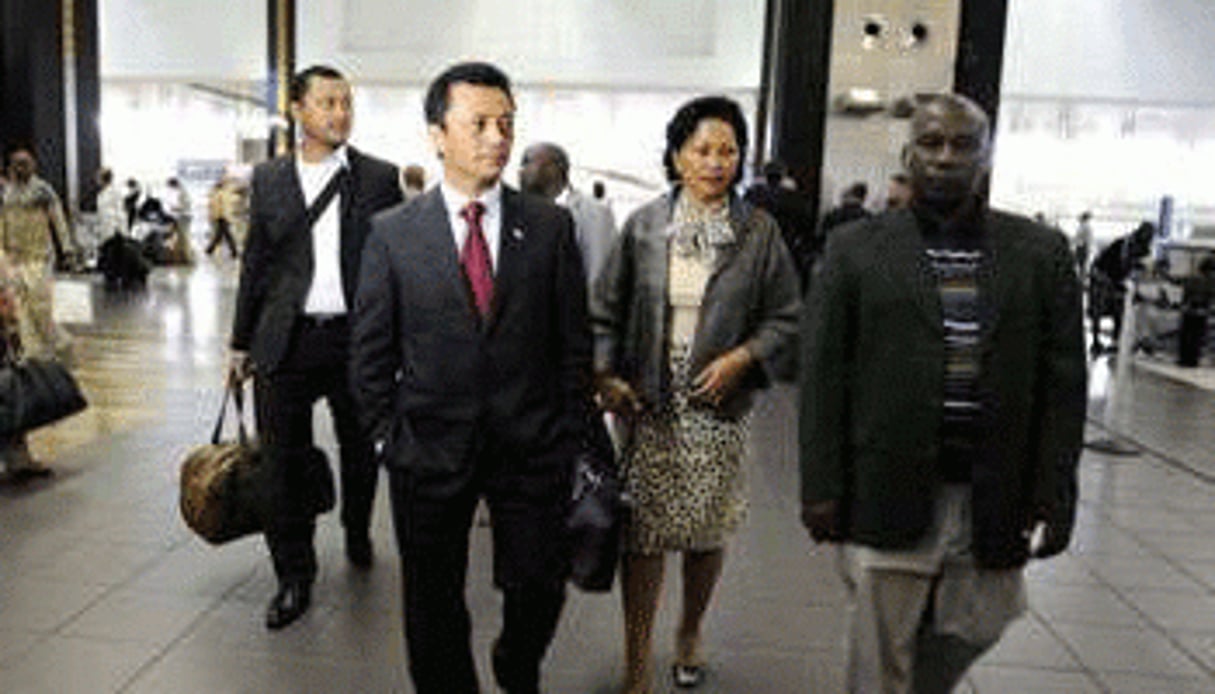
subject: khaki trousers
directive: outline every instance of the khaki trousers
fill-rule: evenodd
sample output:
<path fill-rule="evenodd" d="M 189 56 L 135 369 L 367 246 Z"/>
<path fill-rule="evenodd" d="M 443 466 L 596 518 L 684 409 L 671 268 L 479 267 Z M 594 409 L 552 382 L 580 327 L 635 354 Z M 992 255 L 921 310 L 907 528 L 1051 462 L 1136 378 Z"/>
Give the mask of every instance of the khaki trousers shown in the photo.
<path fill-rule="evenodd" d="M 938 495 L 933 526 L 918 546 L 906 550 L 890 551 L 850 544 L 841 547 L 839 568 L 848 591 L 846 643 L 846 691 L 858 694 L 925 694 L 950 692 L 973 662 L 997 642 L 1004 629 L 1026 610 L 1024 578 L 1020 569 L 990 570 L 977 567 L 970 552 L 971 496 L 970 485 L 946 485 Z"/>

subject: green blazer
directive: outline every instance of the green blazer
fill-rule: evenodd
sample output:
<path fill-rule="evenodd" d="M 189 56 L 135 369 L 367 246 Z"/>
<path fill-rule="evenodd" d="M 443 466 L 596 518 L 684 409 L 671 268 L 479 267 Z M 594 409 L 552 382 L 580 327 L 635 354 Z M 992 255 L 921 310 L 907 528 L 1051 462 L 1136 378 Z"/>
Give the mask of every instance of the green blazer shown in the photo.
<path fill-rule="evenodd" d="M 799 436 L 803 503 L 840 500 L 847 540 L 881 549 L 913 545 L 929 529 L 935 494 L 942 481 L 938 463 L 940 430 L 943 418 L 944 342 L 939 292 L 913 212 L 900 210 L 855 223 L 832 234 L 812 280 L 803 313 Z M 1028 558 L 1028 529 L 1035 509 L 1042 509 L 1056 526 L 1069 533 L 1075 510 L 1076 473 L 1087 400 L 1079 283 L 1064 235 L 1020 217 L 988 210 L 983 217 L 990 248 L 979 277 L 982 322 L 980 396 L 985 408 L 980 451 L 973 466 L 974 550 L 980 564 L 995 568 L 1021 566 Z"/>

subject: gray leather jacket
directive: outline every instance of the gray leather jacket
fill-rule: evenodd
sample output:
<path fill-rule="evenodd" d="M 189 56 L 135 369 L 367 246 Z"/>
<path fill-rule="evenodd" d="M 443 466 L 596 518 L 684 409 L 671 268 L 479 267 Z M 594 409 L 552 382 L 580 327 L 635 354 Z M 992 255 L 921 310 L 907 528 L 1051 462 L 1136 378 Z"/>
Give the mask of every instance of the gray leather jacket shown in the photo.
<path fill-rule="evenodd" d="M 744 415 L 752 405 L 754 391 L 776 380 L 791 380 L 796 372 L 796 344 L 800 305 L 797 273 L 773 217 L 733 195 L 729 202 L 733 242 L 722 246 L 707 283 L 691 352 L 692 372 L 697 373 L 713 359 L 745 343 L 757 361 L 738 390 L 718 407 L 718 415 L 729 419 Z M 607 371 L 629 382 L 647 406 L 657 406 L 669 398 L 671 377 L 668 362 L 669 302 L 667 296 L 668 255 L 673 208 L 678 188 L 639 208 L 627 220 L 594 287 L 591 299 L 591 318 L 595 341 L 595 365 L 597 372 Z"/>

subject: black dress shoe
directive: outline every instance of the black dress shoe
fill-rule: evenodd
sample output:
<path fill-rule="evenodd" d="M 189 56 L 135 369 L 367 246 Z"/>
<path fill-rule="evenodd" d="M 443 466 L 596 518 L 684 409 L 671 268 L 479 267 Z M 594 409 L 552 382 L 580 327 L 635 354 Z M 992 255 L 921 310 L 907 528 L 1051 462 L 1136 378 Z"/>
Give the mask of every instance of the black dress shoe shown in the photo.
<path fill-rule="evenodd" d="M 500 640 L 495 640 L 491 652 L 491 661 L 493 673 L 500 688 L 507 694 L 539 694 L 538 682 L 539 678 L 538 666 L 520 668 L 518 663 L 513 661 L 508 650 L 503 647 Z"/>
<path fill-rule="evenodd" d="M 278 630 L 294 622 L 306 612 L 310 605 L 310 584 L 293 582 L 282 584 L 268 607 L 266 614 L 266 628 L 273 630 Z"/>
<path fill-rule="evenodd" d="M 362 569 L 367 569 L 372 566 L 374 557 L 371 541 L 367 532 L 360 533 L 347 531 L 346 536 L 346 552 L 348 559 L 353 566 Z"/>

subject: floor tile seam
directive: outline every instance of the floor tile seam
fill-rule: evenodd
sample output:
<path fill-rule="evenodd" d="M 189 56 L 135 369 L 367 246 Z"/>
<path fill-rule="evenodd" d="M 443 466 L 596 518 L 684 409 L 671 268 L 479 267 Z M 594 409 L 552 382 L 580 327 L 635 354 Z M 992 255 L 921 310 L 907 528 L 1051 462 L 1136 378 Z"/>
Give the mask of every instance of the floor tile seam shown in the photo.
<path fill-rule="evenodd" d="M 1081 657 L 1079 653 L 1072 645 L 1054 626 L 1044 615 L 1031 606 L 1029 610 L 1037 619 L 1042 628 L 1052 635 L 1057 643 L 1061 644 L 1090 684 L 1103 694 L 1110 694 L 1110 690 L 1096 676 L 1096 671 L 1087 664 Z M 983 693 L 976 688 L 976 694 Z"/>
<path fill-rule="evenodd" d="M 1086 682 L 1092 686 L 1100 694 L 1112 694 L 1111 690 L 1097 677 L 1097 672 L 1081 664 L 1078 668 L 1066 669 L 1039 667 L 1010 667 L 1002 665 L 990 664 L 982 667 L 1005 670 L 1010 669 L 1025 671 L 1033 671 L 1050 672 L 1056 674 L 1077 674 L 1083 676 Z M 968 681 L 974 694 L 985 694 L 992 689 L 986 690 L 975 684 L 973 677 L 968 673 Z"/>
<path fill-rule="evenodd" d="M 1184 565 L 1174 560 L 1167 554 L 1159 550 L 1141 537 L 1135 530 L 1119 525 L 1116 521 L 1109 519 L 1112 524 L 1131 535 L 1140 543 L 1148 547 L 1159 559 L 1164 561 L 1171 569 L 1190 579 L 1210 596 L 1215 596 L 1215 587 L 1209 586 L 1204 580 L 1190 572 Z M 1108 582 L 1098 577 L 1103 583 Z"/>
<path fill-rule="evenodd" d="M 129 691 L 144 674 L 167 657 L 171 650 L 196 631 L 204 620 L 218 610 L 226 601 L 232 592 L 236 590 L 252 577 L 255 572 L 251 569 L 244 579 L 237 582 L 226 590 L 220 595 L 212 598 L 210 604 L 196 615 L 175 637 L 164 644 L 154 655 L 139 666 L 116 690 L 116 694 Z"/>
<path fill-rule="evenodd" d="M 1175 638 L 1166 626 L 1155 619 L 1139 607 L 1119 588 L 1094 572 L 1094 577 L 1101 583 L 1103 587 L 1143 620 L 1154 631 L 1165 639 L 1173 648 L 1190 661 L 1211 679 L 1215 680 L 1215 668 L 1208 665 L 1199 657 L 1191 652 L 1189 648 Z M 1051 629 L 1052 633 L 1059 636 L 1055 630 Z M 1063 639 L 1065 645 L 1067 640 Z"/>
<path fill-rule="evenodd" d="M 117 593 L 126 582 L 119 583 L 109 584 L 83 584 L 87 587 L 99 585 L 103 587 L 100 593 L 94 598 L 88 601 L 81 607 L 55 624 L 50 630 L 52 635 L 67 638 L 73 637 L 63 630 L 85 613 L 105 600 Z"/>
<path fill-rule="evenodd" d="M 1112 437 L 1126 441 L 1150 454 L 1156 461 L 1149 460 L 1149 463 L 1159 466 L 1164 465 L 1188 474 L 1197 480 L 1211 486 L 1215 486 L 1215 475 L 1201 470 L 1178 458 L 1145 443 L 1138 438 L 1130 435 L 1108 429 L 1105 425 L 1096 419 L 1090 417 L 1087 423 L 1102 430 Z"/>
<path fill-rule="evenodd" d="M 36 636 L 31 643 L 25 648 L 13 654 L 6 658 L 0 659 L 0 673 L 2 673 L 26 655 L 56 636 L 55 632 L 48 630 L 30 630 L 28 631 Z"/>

